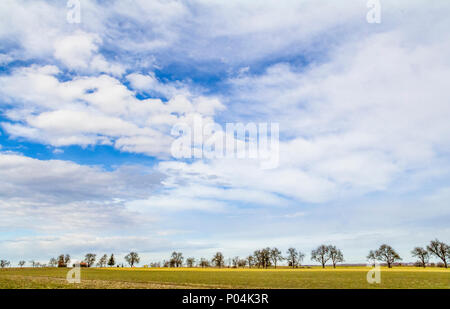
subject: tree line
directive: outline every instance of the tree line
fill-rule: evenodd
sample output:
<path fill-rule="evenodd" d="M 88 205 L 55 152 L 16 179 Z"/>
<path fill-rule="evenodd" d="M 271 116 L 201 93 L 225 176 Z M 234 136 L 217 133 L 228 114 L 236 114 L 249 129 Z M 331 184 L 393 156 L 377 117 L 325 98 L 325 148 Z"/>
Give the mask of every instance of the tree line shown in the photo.
<path fill-rule="evenodd" d="M 244 259 L 237 256 L 229 260 L 228 266 L 236 268 L 243 267 L 254 268 L 252 267 L 262 268 L 277 267 L 284 259 L 289 267 L 296 268 L 301 266 L 305 255 L 303 252 L 292 247 L 287 250 L 284 257 L 278 247 L 266 248 L 256 250 Z M 174 251 L 167 261 L 150 263 L 150 267 L 180 267 L 184 266 L 191 267 L 216 267 L 220 268 L 225 267 L 225 258 L 222 252 L 216 252 L 211 259 L 201 258 L 197 260 L 193 257 L 189 257 L 185 260 L 182 253 Z M 442 266 L 448 269 L 448 262 L 450 259 L 450 246 L 447 244 L 436 239 L 431 241 L 426 247 L 416 247 L 411 251 L 411 255 L 417 259 L 416 265 L 423 267 L 427 266 L 431 257 L 435 257 L 442 261 Z M 322 245 L 311 251 L 311 260 L 319 263 L 324 269 L 328 262 L 335 268 L 337 264 L 345 261 L 342 250 L 332 245 Z M 390 268 L 397 262 L 402 260 L 398 253 L 389 245 L 383 244 L 376 250 L 371 250 L 366 258 L 375 266 L 377 261 L 385 264 Z M 119 267 L 124 265 L 117 264 L 113 253 L 109 257 L 106 253 L 97 260 L 97 255 L 92 253 L 85 254 L 84 261 L 72 266 L 91 267 L 95 265 L 98 267 L 115 266 Z M 48 264 L 41 264 L 33 260 L 29 262 L 34 267 L 67 267 L 71 260 L 70 254 L 62 254 L 55 258 L 51 258 Z M 140 258 L 138 253 L 133 251 L 123 257 L 131 268 L 140 263 Z M 0 260 L 0 267 L 3 268 L 12 266 L 10 262 L 6 260 Z M 27 263 L 24 261 L 20 261 L 18 266 L 22 267 Z"/>
<path fill-rule="evenodd" d="M 98 267 L 115 266 L 119 267 L 120 265 L 116 263 L 115 257 L 113 253 L 109 257 L 106 253 L 97 260 L 97 255 L 93 253 L 87 253 L 84 258 L 81 262 L 75 263 L 71 266 L 90 267 L 95 265 Z M 42 264 L 33 260 L 29 261 L 29 264 L 33 267 L 68 267 L 70 264 L 71 258 L 69 254 L 62 254 L 55 258 L 51 258 L 47 264 Z M 139 255 L 135 252 L 131 252 L 124 257 L 124 258 L 131 267 L 140 262 Z M 5 260 L 0 260 L 0 267 L 3 268 L 7 267 L 11 265 L 9 261 Z M 17 264 L 22 268 L 26 263 L 26 261 L 22 260 Z M 123 263 L 121 266 L 124 267 Z"/>

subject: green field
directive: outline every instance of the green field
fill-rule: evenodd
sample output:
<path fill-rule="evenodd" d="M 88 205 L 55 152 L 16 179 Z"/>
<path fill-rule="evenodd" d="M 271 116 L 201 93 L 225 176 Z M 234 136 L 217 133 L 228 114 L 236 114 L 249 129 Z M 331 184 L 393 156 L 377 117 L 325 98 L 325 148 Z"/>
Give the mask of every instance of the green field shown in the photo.
<path fill-rule="evenodd" d="M 367 284 L 366 275 L 369 268 L 361 267 L 341 267 L 336 269 L 323 269 L 319 268 L 301 269 L 270 269 L 266 270 L 258 269 L 200 269 L 196 268 L 168 269 L 122 268 L 102 269 L 94 268 L 81 270 L 81 284 L 69 284 L 65 279 L 68 269 L 46 268 L 0 269 L 0 288 L 157 288 L 330 288 L 334 289 L 347 288 L 429 288 L 450 289 L 450 270 L 434 268 L 425 269 L 410 267 L 400 267 L 391 269 L 381 268 L 381 284 Z"/>

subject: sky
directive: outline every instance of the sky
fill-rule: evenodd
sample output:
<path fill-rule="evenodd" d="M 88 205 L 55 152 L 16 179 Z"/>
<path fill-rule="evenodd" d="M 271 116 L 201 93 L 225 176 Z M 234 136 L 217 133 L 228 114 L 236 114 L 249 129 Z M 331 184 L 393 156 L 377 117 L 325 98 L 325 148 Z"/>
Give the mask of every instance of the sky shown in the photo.
<path fill-rule="evenodd" d="M 260 248 L 277 246 L 284 253 L 291 246 L 307 254 L 303 263 L 311 263 L 310 251 L 324 242 L 341 248 L 347 263 L 365 263 L 367 252 L 387 242 L 407 261 L 414 261 L 409 251 L 436 238 L 450 242 L 450 97 L 448 93 L 450 77 L 450 1 L 380 1 L 380 23 L 369 23 L 366 16 L 371 9 L 365 0 L 334 1 L 310 0 L 207 1 L 81 0 L 77 16 L 77 1 L 1 0 L 0 5 L 0 258 L 14 262 L 34 260 L 44 262 L 64 252 L 79 260 L 88 252 L 115 254 L 119 259 L 132 250 L 139 252 L 142 264 L 168 259 L 174 249 L 188 256 L 211 258 L 215 252 L 222 251 L 226 258 L 243 257 Z M 178 123 L 192 123 L 196 117 L 221 126 L 230 123 L 277 123 L 279 127 L 279 162 L 275 168 L 263 169 L 257 160 L 246 158 L 176 158 L 170 150 L 176 139 L 171 129 Z"/>

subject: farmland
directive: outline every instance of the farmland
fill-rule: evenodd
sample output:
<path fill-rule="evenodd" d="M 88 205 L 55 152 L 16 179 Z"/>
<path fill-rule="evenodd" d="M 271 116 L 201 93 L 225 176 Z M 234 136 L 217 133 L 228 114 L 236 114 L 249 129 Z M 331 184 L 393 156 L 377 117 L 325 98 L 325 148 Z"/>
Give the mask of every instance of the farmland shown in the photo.
<path fill-rule="evenodd" d="M 318 267 L 311 268 L 295 269 L 282 268 L 278 269 L 256 269 L 176 268 L 88 268 L 81 269 L 81 284 L 70 284 L 65 280 L 68 269 L 60 268 L 9 268 L 0 270 L 0 288 L 121 288 L 147 288 L 151 289 L 166 288 L 288 288 L 290 289 L 309 288 L 341 289 L 350 288 L 427 288 L 450 289 L 450 270 L 441 268 L 398 267 L 393 269 L 381 268 L 381 284 L 369 284 L 366 280 L 366 275 L 370 267 L 343 267 L 322 269 Z"/>

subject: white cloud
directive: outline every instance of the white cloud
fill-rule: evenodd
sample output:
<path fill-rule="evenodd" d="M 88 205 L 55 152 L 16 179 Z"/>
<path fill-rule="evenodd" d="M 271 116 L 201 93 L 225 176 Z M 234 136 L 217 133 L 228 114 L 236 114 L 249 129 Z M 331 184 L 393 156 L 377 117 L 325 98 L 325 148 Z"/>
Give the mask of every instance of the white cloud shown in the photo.
<path fill-rule="evenodd" d="M 209 117 L 225 107 L 216 98 L 209 98 L 189 93 L 183 94 L 174 93 L 166 103 L 158 99 L 137 100 L 134 93 L 113 77 L 106 75 L 91 77 L 80 77 L 62 82 L 55 77 L 60 72 L 56 66 L 33 67 L 16 69 L 12 74 L 0 77 L 0 92 L 4 101 L 14 105 L 5 111 L 5 115 L 14 122 L 1 124 L 11 136 L 25 138 L 54 146 L 110 144 L 123 151 L 142 153 L 157 156 L 167 157 L 170 152 L 170 146 L 173 138 L 170 134 L 171 127 L 178 122 L 191 122 L 193 115 L 197 114 Z"/>
<path fill-rule="evenodd" d="M 102 43 L 102 39 L 97 34 L 87 33 L 78 31 L 73 34 L 66 36 L 55 42 L 55 48 L 54 57 L 68 67 L 68 68 L 83 72 L 97 72 L 110 73 L 113 75 L 119 75 L 123 74 L 125 70 L 121 65 L 108 63 L 102 55 L 98 52 L 99 47 Z"/>
<path fill-rule="evenodd" d="M 47 161 L 39 160 L 16 154 L 6 153 L 0 153 L 0 208 L 3 215 L 0 219 L 0 227 L 25 228 L 31 230 L 77 231 L 82 230 L 116 229 L 121 225 L 125 226 L 153 219 L 135 217 L 132 212 L 127 212 L 124 206 L 124 201 L 148 197 L 159 185 L 163 175 L 150 169 L 128 167 L 124 166 L 113 171 L 105 171 L 99 167 L 83 166 L 69 161 L 51 160 Z"/>
<path fill-rule="evenodd" d="M 146 75 L 141 74 L 137 73 L 133 73 L 126 76 L 127 80 L 130 82 L 132 88 L 136 90 L 141 91 L 154 92 L 158 94 L 161 94 L 169 98 L 177 95 L 182 93 L 187 94 L 190 92 L 186 89 L 180 88 L 185 85 L 175 85 L 167 83 L 163 83 L 158 80 L 153 73 Z"/>
<path fill-rule="evenodd" d="M 254 119 L 279 122 L 283 141 L 280 145 L 280 167 L 288 169 L 295 175 L 291 181 L 303 186 L 301 174 L 332 184 L 337 189 L 326 193 L 320 192 L 321 197 L 327 196 L 332 199 L 347 192 L 354 194 L 388 190 L 405 173 L 409 173 L 409 182 L 423 181 L 418 175 L 425 169 L 436 169 L 441 165 L 442 155 L 450 150 L 450 126 L 448 120 L 450 112 L 444 81 L 450 79 L 450 64 L 443 56 L 443 51 L 450 52 L 450 45 L 440 40 L 426 43 L 416 39 L 411 40 L 409 28 L 372 35 L 359 41 L 340 46 L 328 62 L 298 71 L 297 67 L 287 64 L 272 65 L 263 75 L 245 75 L 232 79 L 230 83 L 234 89 L 233 94 L 225 101 L 238 116 L 241 110 L 241 119 Z"/>
<path fill-rule="evenodd" d="M 93 34 L 81 33 L 81 32 L 66 37 L 60 40 L 55 43 L 55 50 L 54 57 L 62 62 L 68 66 L 72 68 L 79 68 L 86 69 L 90 63 L 93 54 L 98 52 L 98 45 L 102 42 L 98 35 Z"/>
<path fill-rule="evenodd" d="M 231 189 L 238 190 L 246 190 L 245 195 L 242 191 L 240 202 L 248 202 L 248 193 L 251 197 L 254 192 L 261 192 L 252 202 L 258 204 L 265 204 L 273 202 L 273 205 L 283 205 L 287 201 L 270 194 L 279 194 L 288 197 L 310 202 L 321 202 L 331 199 L 336 193 L 336 185 L 326 179 L 322 179 L 298 169 L 293 169 L 282 167 L 271 170 L 260 170 L 259 161 L 250 159 L 217 159 L 208 163 L 198 162 L 190 164 L 174 162 L 161 162 L 158 169 L 169 177 L 165 181 L 166 186 L 170 185 L 198 183 L 213 186 L 225 186 Z M 209 195 L 208 190 L 205 192 L 198 192 L 197 197 L 200 198 Z M 268 195 L 272 198 L 267 199 Z"/>

